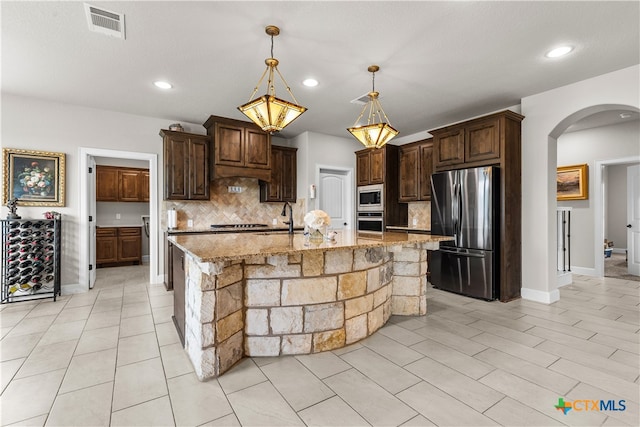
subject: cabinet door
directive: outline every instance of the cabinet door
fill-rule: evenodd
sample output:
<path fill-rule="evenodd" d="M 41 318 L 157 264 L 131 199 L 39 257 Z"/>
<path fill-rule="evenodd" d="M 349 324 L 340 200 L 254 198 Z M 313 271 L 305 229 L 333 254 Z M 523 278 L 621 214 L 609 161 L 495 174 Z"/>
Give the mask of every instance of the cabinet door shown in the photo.
<path fill-rule="evenodd" d="M 141 259 L 141 228 L 137 227 L 123 227 L 118 229 L 118 261 L 135 261 L 140 263 Z"/>
<path fill-rule="evenodd" d="M 174 323 L 178 332 L 181 343 L 184 347 L 185 315 L 186 310 L 185 303 L 185 281 L 184 258 L 184 254 L 181 250 L 174 246 L 172 249 L 173 289 L 174 303 L 174 316 L 173 314 Z"/>
<path fill-rule="evenodd" d="M 465 161 L 470 162 L 488 160 L 500 160 L 499 123 L 497 119 L 471 125 L 466 128 L 465 149 Z"/>
<path fill-rule="evenodd" d="M 149 202 L 149 187 L 150 181 L 149 183 L 150 176 L 149 171 L 143 171 L 138 174 L 139 184 L 139 201 L 144 202 Z"/>
<path fill-rule="evenodd" d="M 367 150 L 366 152 L 360 152 L 356 153 L 357 167 L 357 184 L 358 186 L 370 184 L 370 154 Z"/>
<path fill-rule="evenodd" d="M 189 144 L 189 185 L 188 198 L 191 200 L 209 200 L 209 168 L 208 143 L 205 139 L 191 138 Z"/>
<path fill-rule="evenodd" d="M 385 149 L 376 149 L 370 152 L 370 184 L 380 184 L 384 183 L 385 169 Z"/>
<path fill-rule="evenodd" d="M 244 138 L 245 128 L 240 126 L 235 126 L 230 124 L 216 123 L 215 128 L 215 165 L 244 166 Z"/>
<path fill-rule="evenodd" d="M 141 200 L 139 198 L 140 194 L 140 186 L 139 171 L 135 170 L 120 169 L 118 171 L 119 193 L 119 201 L 124 202 L 137 202 Z"/>
<path fill-rule="evenodd" d="M 420 145 L 419 159 L 420 163 L 419 182 L 420 180 L 419 189 L 419 200 L 423 200 L 426 201 L 431 200 L 431 176 L 433 172 L 433 144 L 430 143 Z"/>
<path fill-rule="evenodd" d="M 435 167 L 453 165 L 464 163 L 465 159 L 464 128 L 460 128 L 437 135 L 434 138 L 434 143 Z"/>
<path fill-rule="evenodd" d="M 245 159 L 244 166 L 246 167 L 260 169 L 271 169 L 271 164 L 270 157 L 271 151 L 271 147 L 270 136 L 262 131 L 247 128 L 245 134 L 245 144 L 244 153 Z"/>
<path fill-rule="evenodd" d="M 399 175 L 399 201 L 402 202 L 417 201 L 419 198 L 419 170 L 420 172 L 419 165 L 420 145 L 414 145 L 407 147 L 401 147 L 400 150 L 399 167 L 400 171 Z"/>
<path fill-rule="evenodd" d="M 261 184 L 261 202 L 278 202 L 282 201 L 282 192 L 283 160 L 283 151 L 278 147 L 273 146 L 271 154 L 271 162 L 272 166 L 271 173 L 271 181 Z"/>
<path fill-rule="evenodd" d="M 172 134 L 171 136 L 165 136 L 164 142 L 165 188 L 165 200 L 173 199 L 180 200 L 188 199 L 189 181 L 189 141 L 188 136 Z"/>
<path fill-rule="evenodd" d="M 96 231 L 96 264 L 111 263 L 118 261 L 117 256 L 117 228 L 98 228 Z"/>
<path fill-rule="evenodd" d="M 296 202 L 297 198 L 297 149 L 287 149 L 282 152 L 282 166 L 281 187 L 282 201 Z"/>
<path fill-rule="evenodd" d="M 115 168 L 96 166 L 96 201 L 118 201 L 118 169 Z"/>

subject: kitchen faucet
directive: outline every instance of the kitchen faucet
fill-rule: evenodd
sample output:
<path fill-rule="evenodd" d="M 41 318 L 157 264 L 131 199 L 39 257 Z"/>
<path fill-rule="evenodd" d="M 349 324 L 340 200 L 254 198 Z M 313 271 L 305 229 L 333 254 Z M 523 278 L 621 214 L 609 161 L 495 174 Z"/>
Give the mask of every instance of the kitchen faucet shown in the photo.
<path fill-rule="evenodd" d="M 286 210 L 288 206 L 289 208 L 289 221 L 283 223 L 288 224 L 289 228 L 289 234 L 293 234 L 293 230 L 294 224 L 293 226 L 292 206 L 288 203 L 290 202 L 285 202 L 281 214 L 281 216 L 286 216 Z"/>

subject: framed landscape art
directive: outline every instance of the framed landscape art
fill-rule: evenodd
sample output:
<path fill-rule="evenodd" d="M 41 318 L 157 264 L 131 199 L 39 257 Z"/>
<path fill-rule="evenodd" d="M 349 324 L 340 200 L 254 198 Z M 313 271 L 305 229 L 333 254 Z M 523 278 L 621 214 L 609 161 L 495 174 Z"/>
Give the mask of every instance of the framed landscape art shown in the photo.
<path fill-rule="evenodd" d="M 17 199 L 18 206 L 65 206 L 65 153 L 48 152 L 28 150 L 3 148 L 3 206 L 11 199 Z"/>
<path fill-rule="evenodd" d="M 563 166 L 557 168 L 557 201 L 572 200 L 584 200 L 588 199 L 588 164 L 580 164 L 582 165 Z"/>

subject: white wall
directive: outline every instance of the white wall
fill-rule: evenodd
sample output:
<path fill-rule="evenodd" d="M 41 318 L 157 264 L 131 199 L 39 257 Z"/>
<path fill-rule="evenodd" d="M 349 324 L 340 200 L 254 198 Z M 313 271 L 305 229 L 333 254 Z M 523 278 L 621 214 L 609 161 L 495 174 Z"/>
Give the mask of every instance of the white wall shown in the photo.
<path fill-rule="evenodd" d="M 638 146 L 640 139 L 639 121 L 634 121 L 626 123 L 601 127 L 563 134 L 557 139 L 557 166 L 563 166 L 587 163 L 589 167 L 589 196 L 588 200 L 560 201 L 556 204 L 560 207 L 572 207 L 571 218 L 571 258 L 572 270 L 579 272 L 583 269 L 595 269 L 594 251 L 595 233 L 594 223 L 597 209 L 594 196 L 597 184 L 595 180 L 595 161 L 623 158 L 640 154 Z M 622 205 L 611 211 L 621 211 L 624 217 L 622 221 L 626 221 L 626 166 L 624 172 L 624 185 L 622 197 Z M 619 193 L 615 186 L 608 185 L 607 188 L 613 190 L 613 193 Z M 624 234 L 626 242 L 626 230 L 622 224 Z"/>
<path fill-rule="evenodd" d="M 63 285 L 78 284 L 78 279 L 80 250 L 81 244 L 79 232 L 80 199 L 79 192 L 80 184 L 78 151 L 80 147 L 102 148 L 158 154 L 159 164 L 162 164 L 162 141 L 159 130 L 178 120 L 153 118 L 63 104 L 2 93 L 1 138 L 3 147 L 66 153 L 66 207 L 54 208 L 63 214 L 62 272 L 61 280 Z M 44 207 L 18 207 L 18 213 L 24 217 L 41 217 L 43 212 L 52 209 Z M 186 131 L 202 134 L 206 133 L 202 125 L 182 122 Z M 162 245 L 160 244 L 158 265 L 162 270 L 163 262 Z M 163 168 L 159 167 L 159 182 L 163 181 Z M 158 229 L 158 239 L 162 242 L 162 233 Z"/>
<path fill-rule="evenodd" d="M 300 198 L 308 199 L 309 193 L 309 186 L 312 184 L 318 185 L 316 181 L 316 172 L 317 166 L 331 166 L 339 168 L 349 168 L 354 170 L 355 177 L 355 152 L 364 148 L 359 142 L 349 136 L 342 137 L 338 137 L 311 132 L 305 132 L 291 140 L 292 145 L 298 148 L 298 169 L 297 174 L 298 180 L 297 191 L 299 200 Z M 307 204 L 308 210 L 316 209 L 317 199 Z"/>
<path fill-rule="evenodd" d="M 556 282 L 556 232 L 555 228 L 557 145 L 556 140 L 572 123 L 591 114 L 611 109 L 630 108 L 640 110 L 640 83 L 638 77 L 640 73 L 640 65 L 627 68 L 521 99 L 522 113 L 525 117 L 522 126 L 522 175 L 523 230 L 522 235 L 523 262 L 522 277 L 522 298 L 546 302 L 553 302 L 559 298 Z"/>

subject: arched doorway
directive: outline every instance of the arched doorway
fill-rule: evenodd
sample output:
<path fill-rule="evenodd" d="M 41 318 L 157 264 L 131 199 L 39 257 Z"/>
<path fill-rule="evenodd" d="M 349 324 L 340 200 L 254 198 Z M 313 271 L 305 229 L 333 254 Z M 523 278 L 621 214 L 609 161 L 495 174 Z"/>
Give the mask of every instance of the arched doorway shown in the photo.
<path fill-rule="evenodd" d="M 522 128 L 522 224 L 522 279 L 521 296 L 525 299 L 551 304 L 559 299 L 559 293 L 556 281 L 557 260 L 556 243 L 556 191 L 557 139 L 572 123 L 591 114 L 609 109 L 623 107 L 635 111 L 640 110 L 640 82 L 637 77 L 640 72 L 640 66 L 633 66 L 549 91 L 523 98 L 521 102 L 521 112 L 525 117 Z"/>
<path fill-rule="evenodd" d="M 602 277 L 604 269 L 603 243 L 605 236 L 605 228 L 606 208 L 609 202 L 605 196 L 607 191 L 606 180 L 606 169 L 613 165 L 629 164 L 640 161 L 640 150 L 637 145 L 638 137 L 638 109 L 627 105 L 614 105 L 609 104 L 593 106 L 583 109 L 568 117 L 571 122 L 562 121 L 563 131 L 558 133 L 558 126 L 552 132 L 557 145 L 557 166 L 563 166 L 579 164 L 588 164 L 588 199 L 556 202 L 557 206 L 563 209 L 571 209 L 571 241 L 573 249 L 570 259 L 572 273 L 598 277 Z M 623 206 L 616 206 L 619 210 L 624 211 L 625 218 L 620 221 L 626 221 L 626 191 L 624 191 Z M 615 239 L 626 248 L 626 235 L 623 243 L 620 238 Z M 626 181 L 621 187 L 626 188 Z"/>

